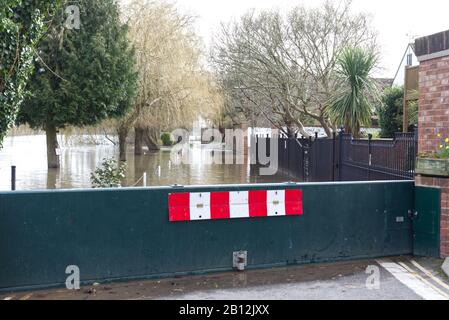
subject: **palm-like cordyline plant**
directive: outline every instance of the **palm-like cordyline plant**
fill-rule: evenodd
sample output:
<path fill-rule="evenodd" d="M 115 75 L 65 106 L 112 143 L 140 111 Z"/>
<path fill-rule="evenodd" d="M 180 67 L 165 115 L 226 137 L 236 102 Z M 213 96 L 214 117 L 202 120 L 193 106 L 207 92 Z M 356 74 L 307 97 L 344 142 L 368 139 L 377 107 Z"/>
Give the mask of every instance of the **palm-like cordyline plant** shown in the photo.
<path fill-rule="evenodd" d="M 337 72 L 338 84 L 337 89 L 330 102 L 328 110 L 328 114 L 335 124 L 344 126 L 347 133 L 351 133 L 355 137 L 359 137 L 361 126 L 370 126 L 373 109 L 372 101 L 378 98 L 378 91 L 375 80 L 369 76 L 377 62 L 377 58 L 375 54 L 364 50 L 360 48 L 347 48 L 338 59 L 338 68 Z"/>

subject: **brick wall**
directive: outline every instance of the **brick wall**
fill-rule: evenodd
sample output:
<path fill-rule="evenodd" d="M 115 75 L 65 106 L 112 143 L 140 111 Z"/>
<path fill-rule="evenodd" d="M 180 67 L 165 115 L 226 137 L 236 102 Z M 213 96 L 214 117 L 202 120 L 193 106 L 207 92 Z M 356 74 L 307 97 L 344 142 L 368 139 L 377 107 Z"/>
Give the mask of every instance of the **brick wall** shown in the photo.
<path fill-rule="evenodd" d="M 419 153 L 426 153 L 436 151 L 440 139 L 436 136 L 439 132 L 445 137 L 449 137 L 449 56 L 443 57 L 421 62 L 419 69 L 419 90 L 420 94 L 419 107 Z"/>
<path fill-rule="evenodd" d="M 433 35 L 417 39 L 415 43 L 415 52 L 420 61 L 419 72 L 419 117 L 418 121 L 419 131 L 419 144 L 418 149 L 419 153 L 429 153 L 437 151 L 440 141 L 437 135 L 440 134 L 444 137 L 449 137 L 449 31 L 445 31 Z M 441 253 L 442 257 L 449 257 L 449 179 L 445 178 L 437 178 L 431 177 L 419 176 L 415 179 L 417 185 L 438 187 L 442 190 L 441 209 Z"/>

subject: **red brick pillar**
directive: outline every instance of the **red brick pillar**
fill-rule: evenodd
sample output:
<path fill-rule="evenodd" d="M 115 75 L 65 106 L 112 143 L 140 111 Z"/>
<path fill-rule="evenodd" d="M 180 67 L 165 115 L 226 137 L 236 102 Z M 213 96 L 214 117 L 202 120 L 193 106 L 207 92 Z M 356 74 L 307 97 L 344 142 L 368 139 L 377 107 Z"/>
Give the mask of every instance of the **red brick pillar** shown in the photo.
<path fill-rule="evenodd" d="M 449 137 L 449 31 L 440 33 L 415 40 L 415 52 L 420 62 L 419 71 L 419 119 L 418 123 L 419 131 L 419 140 L 418 153 L 429 153 L 437 151 L 440 140 L 438 133 L 445 137 Z M 442 194 L 441 199 L 441 253 L 442 257 L 449 257 L 449 178 L 427 177 L 429 176 L 416 176 L 416 185 L 437 187 L 441 189 Z"/>
<path fill-rule="evenodd" d="M 416 185 L 421 186 L 427 186 L 441 188 L 441 215 L 440 238 L 441 236 L 440 245 L 440 253 L 443 258 L 449 257 L 449 179 L 443 178 L 431 177 L 418 175 L 416 178 Z"/>

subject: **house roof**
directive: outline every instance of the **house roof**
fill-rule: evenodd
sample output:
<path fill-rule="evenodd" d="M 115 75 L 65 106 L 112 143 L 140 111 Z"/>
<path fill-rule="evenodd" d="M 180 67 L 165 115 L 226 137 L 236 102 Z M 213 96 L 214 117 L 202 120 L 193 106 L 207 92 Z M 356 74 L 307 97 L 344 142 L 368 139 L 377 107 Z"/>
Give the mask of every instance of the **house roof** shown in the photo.
<path fill-rule="evenodd" d="M 392 86 L 394 81 L 394 79 L 390 78 L 377 78 L 373 79 L 375 80 L 377 84 L 380 91 L 382 92 L 386 89 Z"/>

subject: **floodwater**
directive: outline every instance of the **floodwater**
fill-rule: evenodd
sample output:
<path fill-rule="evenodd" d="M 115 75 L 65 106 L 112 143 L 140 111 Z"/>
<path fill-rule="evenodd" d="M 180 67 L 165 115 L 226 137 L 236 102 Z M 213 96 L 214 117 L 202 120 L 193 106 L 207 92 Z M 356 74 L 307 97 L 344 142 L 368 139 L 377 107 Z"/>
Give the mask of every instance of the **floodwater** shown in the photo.
<path fill-rule="evenodd" d="M 18 136 L 6 138 L 0 151 L 0 190 L 11 190 L 11 166 L 17 166 L 17 190 L 69 189 L 80 188 L 91 188 L 90 175 L 101 163 L 104 158 L 118 158 L 118 148 L 103 138 L 97 138 L 95 142 L 100 144 L 86 144 L 84 139 L 58 137 L 61 146 L 60 155 L 61 168 L 57 170 L 53 169 L 47 169 L 46 158 L 46 144 L 44 135 L 35 135 L 33 136 Z M 166 149 L 156 153 L 150 153 L 140 156 L 135 156 L 130 145 L 127 154 L 127 171 L 125 187 L 140 187 L 144 185 L 142 177 L 146 173 L 146 186 L 191 185 L 201 185 L 255 183 L 277 183 L 289 181 L 289 179 L 281 175 L 269 176 L 257 176 L 258 170 L 251 172 L 249 164 L 208 164 L 211 157 L 233 158 L 233 151 L 225 151 L 219 146 L 214 147 L 205 145 L 192 144 L 189 151 L 192 160 L 189 165 L 185 164 L 177 165 L 172 162 L 170 149 Z"/>

